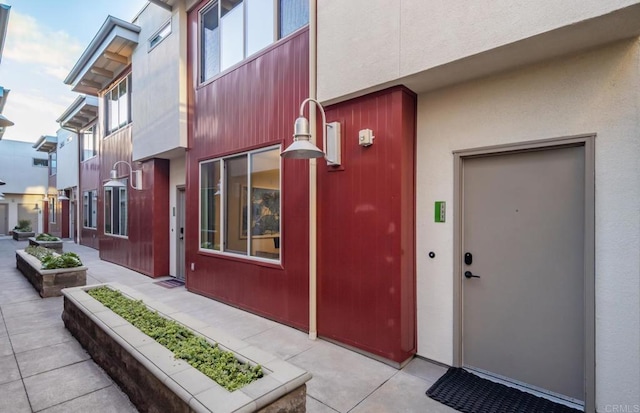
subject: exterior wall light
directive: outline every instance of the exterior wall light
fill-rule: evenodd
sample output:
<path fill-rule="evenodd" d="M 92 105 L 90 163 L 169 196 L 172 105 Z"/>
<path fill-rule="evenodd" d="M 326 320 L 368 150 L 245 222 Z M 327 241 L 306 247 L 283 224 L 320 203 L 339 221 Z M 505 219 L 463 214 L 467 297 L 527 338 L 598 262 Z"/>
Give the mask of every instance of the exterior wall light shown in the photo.
<path fill-rule="evenodd" d="M 341 165 L 340 122 L 334 122 L 327 124 L 325 112 L 321 104 L 316 99 L 308 98 L 301 103 L 299 115 L 294 124 L 293 143 L 281 153 L 281 157 L 285 158 L 300 159 L 308 159 L 324 157 L 329 165 Z M 322 116 L 323 126 L 323 146 L 326 152 L 326 154 L 310 141 L 311 136 L 308 119 L 304 117 L 304 105 L 312 101 L 320 111 Z"/>
<path fill-rule="evenodd" d="M 110 180 L 106 182 L 103 186 L 106 187 L 124 187 L 126 186 L 122 181 L 118 180 L 118 174 L 116 168 L 117 165 L 121 163 L 127 165 L 129 169 L 131 178 L 130 183 L 132 189 L 138 190 L 142 190 L 142 170 L 133 170 L 131 166 L 128 162 L 124 161 L 118 161 L 114 163 L 114 164 L 110 173 Z"/>
<path fill-rule="evenodd" d="M 6 183 L 6 182 L 0 179 L 0 185 L 5 185 Z"/>
<path fill-rule="evenodd" d="M 58 200 L 61 201 L 68 201 L 69 199 L 70 198 L 66 196 L 65 190 L 62 189 L 58 191 Z"/>
<path fill-rule="evenodd" d="M 0 200 L 4 200 L 5 198 L 4 193 L 0 192 Z"/>

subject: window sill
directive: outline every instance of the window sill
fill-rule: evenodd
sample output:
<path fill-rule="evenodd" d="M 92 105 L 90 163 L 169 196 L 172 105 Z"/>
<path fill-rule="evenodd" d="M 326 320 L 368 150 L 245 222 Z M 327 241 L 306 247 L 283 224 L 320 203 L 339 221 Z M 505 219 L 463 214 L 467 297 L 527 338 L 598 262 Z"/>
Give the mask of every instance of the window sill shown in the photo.
<path fill-rule="evenodd" d="M 281 259 L 279 261 L 257 257 L 241 256 L 240 255 L 210 250 L 199 249 L 197 254 L 202 256 L 227 260 L 232 261 L 248 264 L 261 266 L 276 269 L 284 270 Z"/>

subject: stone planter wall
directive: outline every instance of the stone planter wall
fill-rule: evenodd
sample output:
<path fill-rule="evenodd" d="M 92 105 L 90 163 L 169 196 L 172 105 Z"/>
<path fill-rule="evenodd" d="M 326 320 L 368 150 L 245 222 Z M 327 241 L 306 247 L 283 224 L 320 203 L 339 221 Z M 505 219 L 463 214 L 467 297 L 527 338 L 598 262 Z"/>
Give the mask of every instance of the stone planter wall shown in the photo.
<path fill-rule="evenodd" d="M 24 241 L 29 239 L 29 237 L 34 237 L 36 233 L 32 232 L 25 232 L 13 230 L 13 239 L 19 241 Z"/>
<path fill-rule="evenodd" d="M 232 351 L 240 361 L 262 365 L 265 376 L 238 390 L 231 393 L 182 360 L 176 360 L 170 351 L 89 296 L 86 291 L 98 286 L 72 288 L 64 291 L 64 309 L 62 317 L 67 328 L 85 348 L 93 358 L 118 384 L 140 411 L 151 412 L 257 412 L 271 413 L 304 412 L 306 404 L 306 382 L 312 378 L 310 374 L 243 341 L 234 338 L 219 330 L 159 302 L 155 302 L 132 289 L 112 282 L 109 287 L 120 291 L 131 298 L 144 301 L 148 308 L 158 311 L 162 316 L 176 321 L 226 350 Z"/>
<path fill-rule="evenodd" d="M 62 240 L 54 241 L 40 241 L 38 240 L 34 237 L 30 237 L 28 238 L 29 242 L 29 245 L 38 246 L 40 246 L 46 248 L 51 249 L 57 253 L 60 254 L 64 253 L 63 252 L 63 245 Z"/>
<path fill-rule="evenodd" d="M 27 253 L 23 250 L 16 250 L 16 266 L 38 291 L 43 298 L 63 295 L 61 291 L 63 288 L 82 286 L 86 285 L 86 275 L 87 267 L 84 266 L 72 268 L 45 270 L 41 269 L 41 262 L 35 257 Z"/>

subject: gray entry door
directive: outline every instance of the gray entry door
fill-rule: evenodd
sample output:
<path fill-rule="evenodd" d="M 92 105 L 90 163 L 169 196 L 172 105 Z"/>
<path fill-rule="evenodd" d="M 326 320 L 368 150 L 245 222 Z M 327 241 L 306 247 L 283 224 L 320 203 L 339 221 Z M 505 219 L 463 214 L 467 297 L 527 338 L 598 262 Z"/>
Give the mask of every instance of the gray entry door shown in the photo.
<path fill-rule="evenodd" d="M 463 330 L 463 366 L 571 399 L 584 401 L 584 293 L 584 214 L 585 196 L 584 147 L 564 147 L 560 148 L 469 158 L 463 158 L 463 211 L 463 254 L 471 254 L 470 259 L 462 256 Z"/>
<path fill-rule="evenodd" d="M 185 221 L 185 188 L 177 188 L 176 206 L 177 204 L 176 219 L 177 230 L 176 239 L 176 277 L 181 280 L 185 280 L 185 247 L 184 243 Z"/>

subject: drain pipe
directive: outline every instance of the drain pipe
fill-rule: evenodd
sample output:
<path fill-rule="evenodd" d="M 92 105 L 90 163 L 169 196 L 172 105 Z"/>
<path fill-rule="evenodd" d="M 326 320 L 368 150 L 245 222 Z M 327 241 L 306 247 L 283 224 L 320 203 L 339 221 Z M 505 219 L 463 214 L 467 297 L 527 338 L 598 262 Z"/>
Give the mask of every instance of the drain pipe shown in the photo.
<path fill-rule="evenodd" d="M 316 159 L 310 159 L 309 168 L 309 339 L 314 340 L 317 338 L 317 163 Z M 309 97 L 316 99 L 317 95 L 316 87 L 317 83 L 316 75 L 317 55 L 317 0 L 309 0 Z M 314 132 L 311 138 L 311 143 L 315 144 L 315 137 L 317 129 L 316 120 L 316 106 L 314 102 L 309 111 L 310 130 Z"/>

